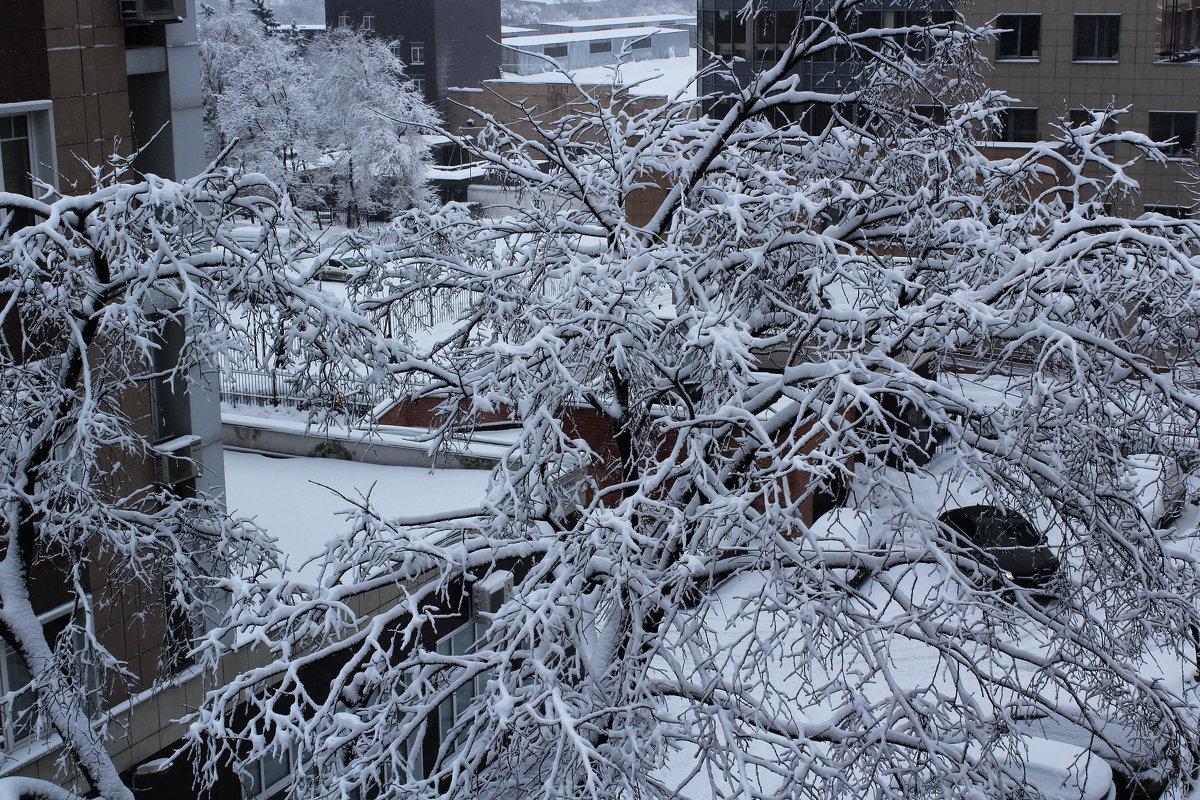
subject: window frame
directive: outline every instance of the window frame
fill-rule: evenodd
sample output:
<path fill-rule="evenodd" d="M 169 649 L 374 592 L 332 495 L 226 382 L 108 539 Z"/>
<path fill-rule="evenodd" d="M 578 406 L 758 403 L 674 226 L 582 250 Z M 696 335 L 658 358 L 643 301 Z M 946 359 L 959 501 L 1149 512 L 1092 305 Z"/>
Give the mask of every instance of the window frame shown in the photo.
<path fill-rule="evenodd" d="M 270 753 L 241 766 L 238 771 L 238 776 L 241 787 L 241 793 L 243 800 L 266 800 L 282 791 L 293 783 L 293 773 L 298 755 L 298 751 L 294 744 L 281 749 L 280 757 Z M 285 766 L 281 777 L 267 786 L 264 782 L 263 764 L 269 758 L 278 763 L 282 762 Z M 247 784 L 247 778 L 256 779 L 259 785 L 258 791 L 251 793 L 250 788 Z M 248 772 L 248 768 L 254 768 L 257 772 L 254 776 Z"/>
<path fill-rule="evenodd" d="M 362 32 L 371 33 L 375 32 L 375 14 L 371 13 L 370 14 L 364 13 L 361 20 L 360 29 Z"/>
<path fill-rule="evenodd" d="M 0 103 L 0 116 L 5 118 L 22 116 L 26 118 L 28 131 L 30 172 L 35 180 L 57 189 L 57 151 L 54 133 L 53 101 L 49 100 L 40 100 L 12 103 Z M 3 174 L 3 163 L 0 159 L 0 191 L 14 191 L 4 187 Z"/>
<path fill-rule="evenodd" d="M 548 58 L 558 59 L 567 58 L 569 54 L 569 48 L 567 44 L 563 43 L 558 43 L 556 44 L 551 44 L 543 45 L 543 55 Z M 549 52 L 551 49 L 555 49 L 554 53 Z M 561 48 L 561 55 L 557 49 L 557 48 Z"/>
<path fill-rule="evenodd" d="M 1148 214 L 1152 213 L 1159 214 L 1176 219 L 1191 219 L 1195 218 L 1194 207 L 1190 207 L 1162 204 L 1152 203 L 1143 205 L 1143 212 Z"/>
<path fill-rule="evenodd" d="M 1081 13 L 1073 14 L 1072 45 L 1072 61 L 1078 63 L 1118 63 L 1120 59 L 1121 19 L 1121 13 Z M 1080 25 L 1083 20 L 1092 20 L 1098 22 L 1102 19 L 1116 19 L 1115 50 L 1111 56 L 1084 54 L 1080 54 Z M 1098 34 L 1094 40 L 1095 46 L 1094 50 L 1098 50 L 1101 38 Z M 1098 28 L 1095 32 L 1099 34 Z"/>
<path fill-rule="evenodd" d="M 1040 54 L 1041 50 L 1040 46 L 1042 14 L 1038 13 L 1014 13 L 997 15 L 997 26 L 1008 30 L 1008 34 L 1002 33 L 997 36 L 995 61 L 1000 62 L 1037 62 L 1041 60 Z M 1022 46 L 1025 36 L 1023 29 L 1012 27 L 1001 22 L 1004 17 L 1017 18 L 1023 21 L 1033 19 L 1037 21 L 1036 41 L 1037 47 L 1033 48 L 1031 55 L 1022 53 Z M 1006 35 L 1011 35 L 1015 37 L 1017 45 L 1015 54 L 1007 55 L 1002 52 Z"/>
<path fill-rule="evenodd" d="M 1173 138 L 1178 138 L 1178 128 L 1173 122 L 1171 126 L 1171 135 L 1164 137 L 1157 136 L 1153 130 L 1155 118 L 1170 117 L 1173 121 L 1182 118 L 1191 118 L 1191 140 L 1190 145 L 1186 145 L 1182 142 L 1162 148 L 1161 152 L 1171 161 L 1185 161 L 1190 159 L 1197 146 L 1197 112 L 1176 110 L 1172 111 L 1150 110 L 1147 116 L 1147 133 L 1150 138 L 1160 142 Z"/>
<path fill-rule="evenodd" d="M 339 13 L 336 25 L 338 27 L 349 27 L 351 24 L 351 19 L 349 11 L 344 11 Z"/>
<path fill-rule="evenodd" d="M 1012 106 L 1001 110 L 1000 124 L 999 129 L 994 132 L 993 142 L 1005 144 L 1026 144 L 1038 141 L 1037 133 L 1040 129 L 1040 121 L 1039 109 L 1035 107 L 1022 107 Z M 1035 135 L 1031 138 L 1016 138 L 1015 133 L 1015 127 L 1012 123 L 1012 112 L 1033 112 L 1033 124 Z M 1012 136 L 1007 135 L 1011 131 Z"/>
<path fill-rule="evenodd" d="M 589 46 L 589 55 L 599 55 L 612 54 L 614 51 L 613 40 L 609 39 L 604 39 L 600 40 L 591 40 L 588 42 Z"/>
<path fill-rule="evenodd" d="M 9 710 L 22 697 L 33 695 L 34 691 L 31 687 L 32 677 L 20 687 L 14 686 L 10 675 L 9 658 L 10 653 L 16 658 L 22 660 L 19 653 L 7 641 L 0 639 L 0 751 L 9 755 L 55 740 L 58 736 L 49 723 L 38 718 L 36 708 L 36 696 L 24 712 L 34 716 L 27 721 L 31 732 L 17 739 L 15 727 L 17 716 Z M 68 602 L 39 615 L 37 619 L 45 631 L 46 627 L 61 620 L 68 625 L 75 606 L 74 602 Z M 57 634 L 50 643 L 52 649 L 57 641 Z M 92 684 L 94 677 L 89 675 L 88 684 Z M 89 692 L 94 689 L 89 685 Z M 28 674 L 28 666 L 24 670 Z"/>
<path fill-rule="evenodd" d="M 423 42 L 410 42 L 409 49 L 410 61 L 410 65 L 419 66 L 425 65 L 425 43 Z"/>

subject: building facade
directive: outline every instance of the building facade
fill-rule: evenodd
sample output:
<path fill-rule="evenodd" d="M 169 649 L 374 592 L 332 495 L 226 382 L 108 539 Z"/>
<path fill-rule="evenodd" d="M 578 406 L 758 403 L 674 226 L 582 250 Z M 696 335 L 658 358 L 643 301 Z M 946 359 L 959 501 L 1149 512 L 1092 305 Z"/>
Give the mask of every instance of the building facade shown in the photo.
<path fill-rule="evenodd" d="M 1005 30 L 983 53 L 992 60 L 991 85 L 1015 99 L 1000 134 L 1010 142 L 1052 138 L 1056 127 L 1073 125 L 1091 119 L 1084 110 L 1129 109 L 1116 123 L 1123 129 L 1144 133 L 1157 140 L 1176 140 L 1167 150 L 1170 160 L 1165 166 L 1142 162 L 1129 171 L 1142 187 L 1142 194 L 1119 211 L 1135 216 L 1145 210 L 1156 210 L 1173 215 L 1192 216 L 1196 200 L 1187 183 L 1194 158 L 1200 90 L 1200 2 L 1189 0 L 977 0 L 963 9 L 970 24 L 983 24 L 994 19 L 994 26 Z M 1134 155 L 1127 145 L 1117 145 L 1113 154 L 1119 161 Z"/>
<path fill-rule="evenodd" d="M 614 64 L 621 62 L 673 58 L 687 55 L 689 51 L 689 34 L 686 30 L 657 27 L 638 27 L 558 33 L 503 38 L 505 72 L 520 75 L 528 75 L 554 70 L 554 63 L 567 70 Z"/>
<path fill-rule="evenodd" d="M 329 28 L 349 26 L 393 42 L 392 51 L 405 65 L 406 73 L 424 93 L 426 100 L 443 114 L 446 109 L 449 88 L 479 86 L 485 80 L 499 78 L 501 59 L 500 0 L 352 0 L 325 0 L 326 23 Z"/>

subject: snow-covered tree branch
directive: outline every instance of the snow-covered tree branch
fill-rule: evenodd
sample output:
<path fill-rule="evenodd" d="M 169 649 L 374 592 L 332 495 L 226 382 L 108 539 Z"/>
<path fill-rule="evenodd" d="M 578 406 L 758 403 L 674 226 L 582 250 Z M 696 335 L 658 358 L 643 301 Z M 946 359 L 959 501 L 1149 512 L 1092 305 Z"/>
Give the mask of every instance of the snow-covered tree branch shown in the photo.
<path fill-rule="evenodd" d="M 446 448 L 481 424 L 510 419 L 518 431 L 480 512 L 454 520 L 383 520 L 364 503 L 351 530 L 329 549 L 320 586 L 259 583 L 245 594 L 230 629 L 249 631 L 279 657 L 213 694 L 194 720 L 196 741 L 218 741 L 205 766 L 290 748 L 299 757 L 295 796 L 618 798 L 979 797 L 1034 792 L 1031 735 L 1053 723 L 1141 778 L 1150 770 L 1180 792 L 1194 770 L 1197 561 L 1191 536 L 1146 514 L 1129 479 L 1133 442 L 1197 430 L 1198 223 L 1152 215 L 1123 220 L 1107 209 L 1133 187 L 1108 143 L 1134 159 L 1161 159 L 1153 143 L 1139 135 L 1101 133 L 1102 120 L 1002 157 L 979 148 L 1005 98 L 980 90 L 972 72 L 979 33 L 954 20 L 888 29 L 857 26 L 858 0 L 814 4 L 776 66 L 712 99 L 710 116 L 688 101 L 640 111 L 619 91 L 611 102 L 581 92 L 578 114 L 524 136 L 492 119 L 474 150 L 526 193 L 526 210 L 501 222 L 476 220 L 462 207 L 406 214 L 376 250 L 376 264 L 350 286 L 357 322 L 325 329 L 322 381 L 377 382 L 440 411 L 430 446 Z M 1054 552 L 1053 576 L 1037 592 L 955 535 L 942 513 L 977 504 L 1021 512 Z M 435 644 L 471 584 L 505 581 L 515 584 L 472 648 Z M 804 89 L 795 68 L 836 48 L 856 54 L 861 73 L 843 89 Z M 473 298 L 453 324 L 427 331 L 420 320 L 430 298 Z M 392 610 L 358 619 L 349 598 L 388 585 L 402 594 Z M 845 486 L 852 511 L 836 526 L 814 519 L 813 502 Z M 320 687 L 304 674 L 326 663 Z"/>

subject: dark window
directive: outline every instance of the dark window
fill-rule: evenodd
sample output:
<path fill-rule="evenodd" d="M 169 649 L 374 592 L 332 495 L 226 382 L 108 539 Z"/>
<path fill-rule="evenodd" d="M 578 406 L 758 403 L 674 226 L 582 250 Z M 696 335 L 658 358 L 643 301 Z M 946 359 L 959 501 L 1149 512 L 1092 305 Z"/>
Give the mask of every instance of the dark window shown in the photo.
<path fill-rule="evenodd" d="M 348 12 L 341 12 L 338 17 L 337 26 L 342 27 L 348 27 L 350 24 L 350 16 Z"/>
<path fill-rule="evenodd" d="M 543 49 L 544 55 L 550 58 L 565 58 L 568 54 L 568 48 L 566 44 L 556 44 L 554 45 L 545 45 Z"/>
<path fill-rule="evenodd" d="M 1009 108 L 1000 112 L 998 116 L 998 130 L 997 141 L 1008 142 L 1034 142 L 1038 140 L 1037 108 Z"/>
<path fill-rule="evenodd" d="M 375 18 L 373 14 L 363 14 L 362 19 L 361 30 L 365 32 L 373 32 L 375 29 Z"/>
<path fill-rule="evenodd" d="M 1012 59 L 1037 59 L 1040 55 L 1040 30 L 1041 16 L 1036 14 L 1013 14 L 1009 15 L 1000 15 L 997 21 L 997 26 L 1006 30 L 999 35 L 997 47 L 997 60 Z"/>
<path fill-rule="evenodd" d="M 650 49 L 652 45 L 651 38 L 648 36 L 634 40 L 630 45 L 630 49 L 635 50 L 646 49 Z"/>
<path fill-rule="evenodd" d="M 1153 205 L 1147 204 L 1144 209 L 1146 213 L 1154 213 L 1179 219 L 1189 219 L 1193 216 L 1191 207 L 1160 205 Z"/>
<path fill-rule="evenodd" d="M 604 40 L 602 41 L 593 41 L 589 43 L 589 52 L 592 54 L 597 54 L 612 53 L 612 40 Z"/>
<path fill-rule="evenodd" d="M 410 63 L 413 65 L 423 65 L 425 62 L 425 47 L 423 42 L 412 42 L 410 46 L 411 59 Z"/>
<path fill-rule="evenodd" d="M 1161 56 L 1174 61 L 1192 61 L 1200 57 L 1200 8 L 1176 10 L 1164 16 L 1163 23 Z"/>
<path fill-rule="evenodd" d="M 934 126 L 941 126 L 945 124 L 947 120 L 947 108 L 943 105 L 915 105 L 912 110 L 918 115 L 926 119 Z"/>
<path fill-rule="evenodd" d="M 1163 142 L 1174 139 L 1173 143 L 1166 145 L 1162 149 L 1165 154 L 1172 157 L 1185 157 L 1194 150 L 1196 141 L 1196 112 L 1153 112 L 1149 112 L 1149 136 L 1156 141 Z"/>
<path fill-rule="evenodd" d="M 28 195 L 32 195 L 31 167 L 31 146 L 28 117 L 24 115 L 0 117 L 0 190 Z"/>
<path fill-rule="evenodd" d="M 1113 14 L 1099 15 L 1085 15 L 1081 14 L 1074 17 L 1074 60 L 1098 60 L 1113 61 L 1118 60 L 1120 31 L 1120 15 Z"/>

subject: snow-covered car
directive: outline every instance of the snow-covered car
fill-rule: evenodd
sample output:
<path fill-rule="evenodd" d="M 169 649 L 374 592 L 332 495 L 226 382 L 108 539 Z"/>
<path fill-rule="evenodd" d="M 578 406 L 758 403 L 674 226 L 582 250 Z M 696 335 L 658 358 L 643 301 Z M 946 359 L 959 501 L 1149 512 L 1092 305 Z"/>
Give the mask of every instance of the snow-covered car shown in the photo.
<path fill-rule="evenodd" d="M 263 226 L 255 225 L 234 227 L 229 232 L 229 238 L 246 248 L 252 249 L 265 240 L 267 234 Z M 273 229 L 276 240 L 282 245 L 287 245 L 291 239 L 291 230 L 283 226 L 278 226 Z"/>
<path fill-rule="evenodd" d="M 1058 570 L 1059 562 L 1047 542 L 1046 536 L 1037 530 L 1019 513 L 989 505 L 976 505 L 947 511 L 938 518 L 971 551 L 1006 580 L 1027 589 L 1039 589 L 1045 586 Z"/>
<path fill-rule="evenodd" d="M 1140 509 L 1149 523 L 1158 526 L 1166 525 L 1177 517 L 1185 505 L 1186 495 L 1184 474 L 1177 460 L 1170 456 L 1143 453 L 1128 456 L 1130 466 L 1129 475 Z"/>
<path fill-rule="evenodd" d="M 369 265 L 368 255 L 359 249 L 340 250 L 332 248 L 323 251 L 315 256 L 298 260 L 296 265 L 306 272 L 316 268 L 316 279 L 334 282 L 346 282 L 365 273 Z"/>

